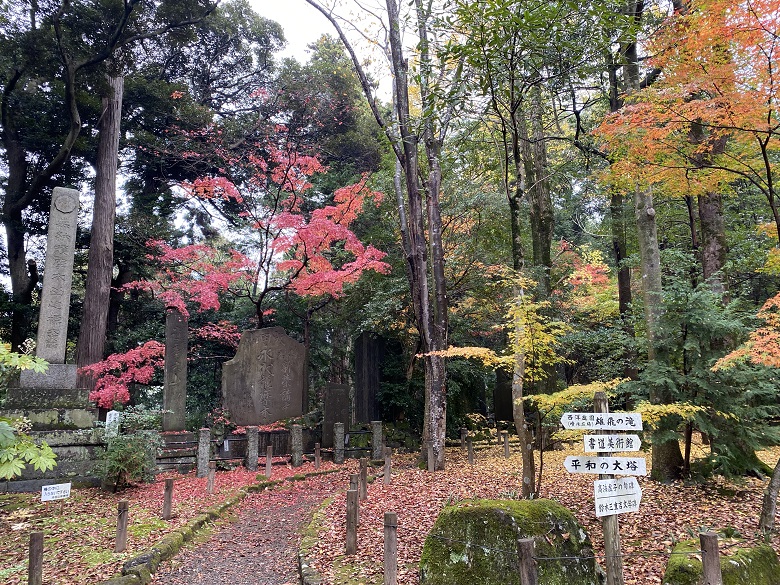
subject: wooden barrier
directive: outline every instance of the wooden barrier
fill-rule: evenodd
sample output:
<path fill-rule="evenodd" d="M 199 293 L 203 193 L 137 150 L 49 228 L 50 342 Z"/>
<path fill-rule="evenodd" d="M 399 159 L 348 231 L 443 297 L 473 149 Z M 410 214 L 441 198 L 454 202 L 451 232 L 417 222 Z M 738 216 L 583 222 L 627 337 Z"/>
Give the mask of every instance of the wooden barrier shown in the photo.
<path fill-rule="evenodd" d="M 346 527 L 346 555 L 354 555 L 357 551 L 357 527 L 359 503 L 357 490 L 350 490 L 347 492 Z"/>
<path fill-rule="evenodd" d="M 208 494 L 213 494 L 214 489 L 216 466 L 216 462 L 213 461 L 209 462 L 209 467 L 207 479 L 207 487 L 206 489 Z"/>
<path fill-rule="evenodd" d="M 723 581 L 721 568 L 717 533 L 711 532 L 704 532 L 700 534 L 700 544 L 702 552 L 703 576 L 703 585 L 723 585 Z"/>
<path fill-rule="evenodd" d="M 360 500 L 367 500 L 367 480 L 368 458 L 360 458 L 360 485 L 359 489 L 360 493 Z"/>
<path fill-rule="evenodd" d="M 28 585 L 42 585 L 43 565 L 43 545 L 44 533 L 40 531 L 30 533 L 29 548 L 28 575 Z"/>
<path fill-rule="evenodd" d="M 165 479 L 164 495 L 164 499 L 162 513 L 162 520 L 168 520 L 171 518 L 172 510 L 172 499 L 174 484 L 174 479 Z"/>
<path fill-rule="evenodd" d="M 384 581 L 383 585 L 397 585 L 397 514 L 394 512 L 386 512 L 384 516 Z"/>
<path fill-rule="evenodd" d="M 386 447 L 384 451 L 384 485 L 390 485 L 391 481 L 391 464 L 392 450 L 390 447 Z"/>
<path fill-rule="evenodd" d="M 266 463 L 265 474 L 267 479 L 271 479 L 272 475 L 272 468 L 273 446 L 268 444 L 266 451 Z"/>
<path fill-rule="evenodd" d="M 520 581 L 521 585 L 538 585 L 538 566 L 535 557 L 535 543 L 532 537 L 527 539 L 518 539 L 517 543 L 518 551 L 520 574 Z"/>
<path fill-rule="evenodd" d="M 121 500 L 118 502 L 117 517 L 117 525 L 115 547 L 114 552 L 122 552 L 126 549 L 127 539 L 127 531 L 129 516 L 129 502 L 126 500 Z"/>

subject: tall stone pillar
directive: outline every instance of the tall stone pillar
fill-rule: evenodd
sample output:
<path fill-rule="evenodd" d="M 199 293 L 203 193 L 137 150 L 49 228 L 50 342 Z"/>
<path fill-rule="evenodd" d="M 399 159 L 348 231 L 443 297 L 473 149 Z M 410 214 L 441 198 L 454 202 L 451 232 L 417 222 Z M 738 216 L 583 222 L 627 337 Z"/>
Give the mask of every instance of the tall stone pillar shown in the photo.
<path fill-rule="evenodd" d="M 166 314 L 163 408 L 166 412 L 163 416 L 162 426 L 164 431 L 185 431 L 186 397 L 188 337 L 188 319 L 175 308 L 169 308 Z"/>

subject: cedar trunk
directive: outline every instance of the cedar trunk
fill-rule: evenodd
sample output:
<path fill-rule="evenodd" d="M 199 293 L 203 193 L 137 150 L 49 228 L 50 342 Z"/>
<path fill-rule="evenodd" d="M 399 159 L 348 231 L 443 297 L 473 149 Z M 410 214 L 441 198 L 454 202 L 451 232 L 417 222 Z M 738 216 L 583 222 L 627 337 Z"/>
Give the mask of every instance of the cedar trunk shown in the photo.
<path fill-rule="evenodd" d="M 108 76 L 108 94 L 102 100 L 103 109 L 101 117 L 96 166 L 95 193 L 84 302 L 76 356 L 77 365 L 81 367 L 95 363 L 103 359 L 104 355 L 113 269 L 113 249 L 116 207 L 116 184 L 123 90 L 123 76 Z M 91 377 L 81 378 L 80 384 L 93 384 Z"/>

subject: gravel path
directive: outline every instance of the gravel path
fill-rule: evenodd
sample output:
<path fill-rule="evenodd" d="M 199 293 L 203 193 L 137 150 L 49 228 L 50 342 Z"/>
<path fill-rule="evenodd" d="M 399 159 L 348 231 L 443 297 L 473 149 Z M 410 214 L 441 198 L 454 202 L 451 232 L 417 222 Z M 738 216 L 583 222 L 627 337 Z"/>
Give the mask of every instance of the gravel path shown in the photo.
<path fill-rule="evenodd" d="M 237 520 L 214 531 L 205 542 L 182 550 L 175 558 L 160 567 L 152 582 L 157 585 L 210 585 L 228 583 L 238 585 L 297 585 L 299 581 L 297 566 L 297 554 L 301 528 L 310 518 L 315 507 L 340 488 L 340 482 L 333 475 L 280 486 L 275 489 L 248 495 L 239 506 Z"/>

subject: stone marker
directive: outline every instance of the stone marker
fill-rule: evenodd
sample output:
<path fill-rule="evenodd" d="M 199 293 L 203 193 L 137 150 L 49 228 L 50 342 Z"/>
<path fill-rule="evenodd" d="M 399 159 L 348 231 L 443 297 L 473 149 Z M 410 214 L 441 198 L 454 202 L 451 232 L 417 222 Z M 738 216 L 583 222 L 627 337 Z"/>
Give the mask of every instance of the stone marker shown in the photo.
<path fill-rule="evenodd" d="M 206 428 L 201 428 L 199 431 L 199 437 L 197 455 L 197 471 L 196 476 L 199 478 L 206 477 L 208 473 L 208 467 L 210 456 L 210 429 Z"/>
<path fill-rule="evenodd" d="M 165 338 L 164 382 L 163 393 L 163 409 L 167 411 L 163 416 L 162 423 L 163 431 L 185 431 L 186 386 L 187 376 L 188 331 L 188 319 L 175 308 L 168 308 L 166 315 Z"/>
<path fill-rule="evenodd" d="M 121 421 L 121 412 L 115 410 L 111 410 L 106 414 L 105 431 L 105 437 L 108 438 L 116 437 L 119 434 Z"/>
<path fill-rule="evenodd" d="M 257 471 L 258 467 L 259 447 L 259 430 L 257 426 L 249 426 L 246 430 L 247 443 L 246 468 L 250 471 Z"/>
<path fill-rule="evenodd" d="M 383 434 L 382 421 L 372 421 L 371 425 L 372 427 L 372 459 L 379 460 L 383 457 Z"/>
<path fill-rule="evenodd" d="M 344 423 L 336 423 L 333 425 L 334 441 L 334 463 L 343 465 L 345 456 L 344 441 L 344 431 L 345 427 Z"/>
<path fill-rule="evenodd" d="M 46 257 L 36 350 L 36 355 L 52 364 L 65 364 L 67 332 L 75 248 L 76 231 L 79 207 L 79 191 L 56 186 L 53 191 L 49 220 Z"/>
<path fill-rule="evenodd" d="M 379 388 L 381 373 L 381 365 L 385 351 L 385 344 L 382 338 L 371 332 L 364 332 L 355 340 L 355 422 L 367 423 L 378 418 L 376 399 Z"/>
<path fill-rule="evenodd" d="M 350 424 L 350 410 L 349 385 L 333 384 L 327 384 L 324 391 L 323 400 L 323 419 L 322 442 L 323 447 L 329 448 L 334 446 L 333 425 L 336 423 L 342 423 L 348 428 Z"/>
<path fill-rule="evenodd" d="M 303 451 L 302 430 L 302 426 L 298 424 L 293 424 L 291 431 L 291 462 L 293 467 L 300 467 L 303 463 Z"/>
<path fill-rule="evenodd" d="M 241 426 L 267 424 L 281 419 L 301 416 L 304 386 L 305 347 L 285 334 L 281 326 L 243 332 L 235 358 L 223 364 L 222 383 L 223 407 L 231 413 L 234 423 Z"/>

